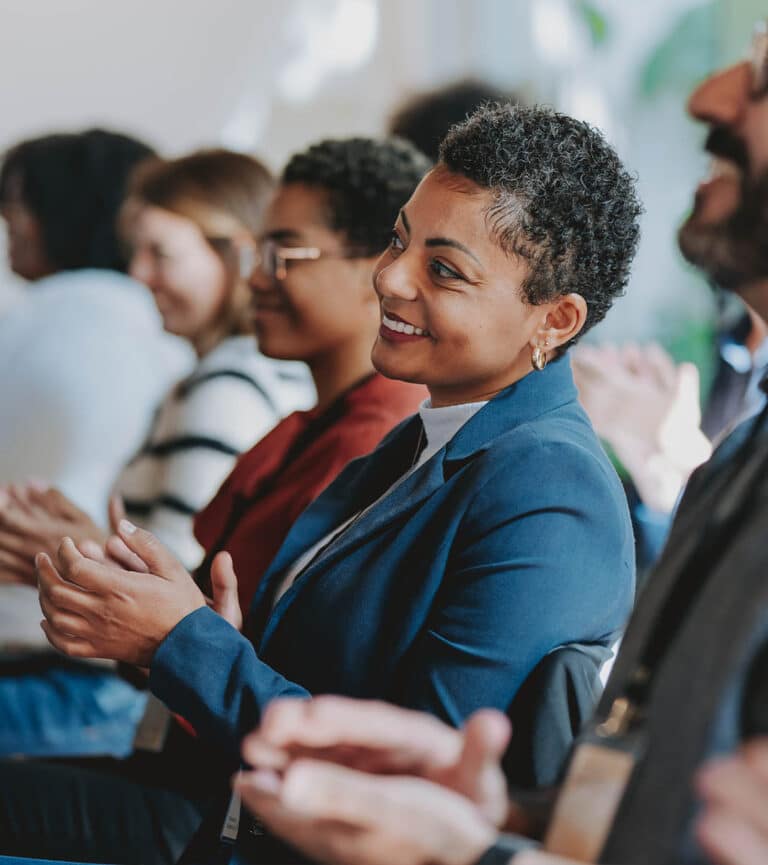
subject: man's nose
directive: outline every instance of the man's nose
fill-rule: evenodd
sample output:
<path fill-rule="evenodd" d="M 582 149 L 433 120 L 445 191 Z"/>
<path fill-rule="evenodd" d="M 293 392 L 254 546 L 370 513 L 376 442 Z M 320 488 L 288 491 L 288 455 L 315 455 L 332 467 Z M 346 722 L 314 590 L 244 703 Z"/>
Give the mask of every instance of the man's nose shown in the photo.
<path fill-rule="evenodd" d="M 742 118 L 749 103 L 753 85 L 753 71 L 750 62 L 742 62 L 712 75 L 693 91 L 688 102 L 688 110 L 692 117 L 705 123 L 731 126 L 737 124 Z"/>

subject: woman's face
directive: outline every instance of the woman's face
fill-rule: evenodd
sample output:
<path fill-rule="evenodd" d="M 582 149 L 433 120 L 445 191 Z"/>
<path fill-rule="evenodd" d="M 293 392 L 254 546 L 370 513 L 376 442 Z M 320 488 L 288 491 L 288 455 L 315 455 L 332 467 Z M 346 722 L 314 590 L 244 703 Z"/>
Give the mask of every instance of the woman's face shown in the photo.
<path fill-rule="evenodd" d="M 280 247 L 309 249 L 318 255 L 315 259 L 285 261 L 283 272 L 275 276 L 257 266 L 251 277 L 255 329 L 260 349 L 266 355 L 277 358 L 302 360 L 312 365 L 334 355 L 342 356 L 347 349 L 363 340 L 373 343 L 379 324 L 378 304 L 371 283 L 373 258 L 344 258 L 348 246 L 342 234 L 329 228 L 326 195 L 322 189 L 295 183 L 279 187 L 266 214 L 261 239 L 271 241 Z"/>
<path fill-rule="evenodd" d="M 213 250 L 197 225 L 192 220 L 162 208 L 148 205 L 139 207 L 131 223 L 132 252 L 129 269 L 131 276 L 147 285 L 152 292 L 166 331 L 185 338 L 194 343 L 204 341 L 206 334 L 218 324 L 229 294 L 230 277 L 220 256 Z"/>
<path fill-rule="evenodd" d="M 529 272 L 525 262 L 505 253 L 490 234 L 487 210 L 492 201 L 491 193 L 438 167 L 425 177 L 399 215 L 389 248 L 383 254 L 375 266 L 374 283 L 380 303 L 382 322 L 372 353 L 373 363 L 385 376 L 428 385 L 434 406 L 486 400 L 531 371 L 532 348 L 549 338 L 549 357 L 554 346 L 547 320 L 553 304 L 534 306 L 524 301 L 520 286 Z"/>

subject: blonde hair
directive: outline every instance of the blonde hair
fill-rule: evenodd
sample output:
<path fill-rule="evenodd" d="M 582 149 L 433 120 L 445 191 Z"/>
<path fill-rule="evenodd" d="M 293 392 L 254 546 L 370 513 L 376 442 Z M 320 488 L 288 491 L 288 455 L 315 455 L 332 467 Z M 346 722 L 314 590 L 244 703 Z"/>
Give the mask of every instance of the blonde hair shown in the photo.
<path fill-rule="evenodd" d="M 275 186 L 275 181 L 268 169 L 257 158 L 223 149 L 204 149 L 173 160 L 152 158 L 140 164 L 131 177 L 120 219 L 120 234 L 129 239 L 131 218 L 142 205 L 155 206 L 188 219 L 195 223 L 212 248 L 225 264 L 229 278 L 229 291 L 219 319 L 205 340 L 207 351 L 227 336 L 250 332 L 250 294 L 246 279 L 240 272 L 237 243 L 244 236 L 251 238 L 259 233 L 264 214 Z"/>

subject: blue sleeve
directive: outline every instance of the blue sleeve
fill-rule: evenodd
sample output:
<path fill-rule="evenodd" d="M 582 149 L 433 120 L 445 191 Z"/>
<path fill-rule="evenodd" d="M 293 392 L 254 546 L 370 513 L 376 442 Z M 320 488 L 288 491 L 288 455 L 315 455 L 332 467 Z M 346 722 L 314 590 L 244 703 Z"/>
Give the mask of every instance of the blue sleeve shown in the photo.
<path fill-rule="evenodd" d="M 159 647 L 152 662 L 149 683 L 150 690 L 174 712 L 186 719 L 204 739 L 209 739 L 228 752 L 237 755 L 242 738 L 259 724 L 262 708 L 272 699 L 281 696 L 310 696 L 306 690 L 284 678 L 260 660 L 249 640 L 209 608 L 203 607 L 186 616 L 170 633 Z"/>
<path fill-rule="evenodd" d="M 493 466 L 493 476 L 478 490 L 465 514 L 443 583 L 429 619 L 403 667 L 407 670 L 397 702 L 434 713 L 453 725 L 460 725 L 469 713 L 484 705 L 506 711 L 518 690 L 539 661 L 555 647 L 574 642 L 608 645 L 618 636 L 629 615 L 634 597 L 634 544 L 628 510 L 621 486 L 596 457 L 574 452 L 570 461 L 561 446 L 537 446 L 535 440 L 523 455 L 519 451 Z M 558 447 L 557 459 L 549 450 Z"/>

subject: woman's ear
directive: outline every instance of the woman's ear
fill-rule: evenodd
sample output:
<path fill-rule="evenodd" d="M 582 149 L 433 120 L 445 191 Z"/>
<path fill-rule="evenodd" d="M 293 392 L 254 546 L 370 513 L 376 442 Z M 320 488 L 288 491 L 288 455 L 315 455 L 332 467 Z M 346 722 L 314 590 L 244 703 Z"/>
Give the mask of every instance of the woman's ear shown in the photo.
<path fill-rule="evenodd" d="M 581 332 L 586 321 L 588 309 L 586 301 L 580 294 L 572 293 L 560 297 L 548 304 L 549 309 L 541 327 L 537 331 L 535 343 L 546 351 L 552 351 L 569 342 Z"/>

